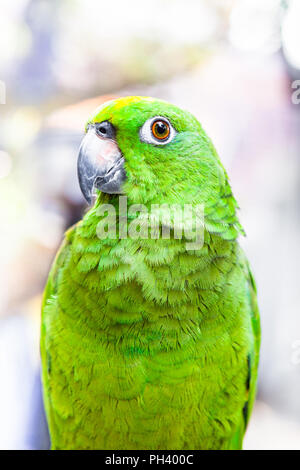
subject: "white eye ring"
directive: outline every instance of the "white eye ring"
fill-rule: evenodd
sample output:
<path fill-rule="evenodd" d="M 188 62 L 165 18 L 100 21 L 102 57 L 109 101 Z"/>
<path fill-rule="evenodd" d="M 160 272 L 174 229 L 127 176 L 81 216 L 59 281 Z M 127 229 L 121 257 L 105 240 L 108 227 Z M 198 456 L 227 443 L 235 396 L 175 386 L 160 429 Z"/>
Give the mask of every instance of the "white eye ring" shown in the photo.
<path fill-rule="evenodd" d="M 140 130 L 140 140 L 143 142 L 155 145 L 165 145 L 172 141 L 176 135 L 177 133 L 175 129 L 173 127 L 168 119 L 162 116 L 155 116 L 155 117 L 148 119 L 143 125 Z M 152 131 L 152 127 L 155 121 L 159 121 L 160 120 L 168 124 L 169 128 L 169 135 L 164 139 L 160 140 L 154 136 Z"/>

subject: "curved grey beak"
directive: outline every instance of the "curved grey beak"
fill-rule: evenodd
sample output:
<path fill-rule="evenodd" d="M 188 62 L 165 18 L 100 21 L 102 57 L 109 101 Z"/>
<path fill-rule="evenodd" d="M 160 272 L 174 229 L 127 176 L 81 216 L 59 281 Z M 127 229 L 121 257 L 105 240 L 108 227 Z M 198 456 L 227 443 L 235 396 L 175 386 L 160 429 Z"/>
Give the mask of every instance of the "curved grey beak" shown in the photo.
<path fill-rule="evenodd" d="M 105 193 L 112 194 L 118 194 L 122 193 L 122 185 L 126 178 L 124 166 L 124 159 L 120 150 L 115 140 L 97 135 L 95 126 L 91 126 L 82 141 L 79 151 L 78 161 L 77 165 L 79 182 L 80 187 L 83 194 L 88 203 L 91 204 L 93 199 L 94 190 L 97 189 Z"/>

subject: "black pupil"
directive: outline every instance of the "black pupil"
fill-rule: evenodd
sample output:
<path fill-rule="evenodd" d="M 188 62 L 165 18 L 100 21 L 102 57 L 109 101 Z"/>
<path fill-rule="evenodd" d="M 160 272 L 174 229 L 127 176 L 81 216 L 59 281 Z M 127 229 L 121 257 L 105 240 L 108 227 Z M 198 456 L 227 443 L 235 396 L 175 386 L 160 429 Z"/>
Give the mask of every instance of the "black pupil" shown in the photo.
<path fill-rule="evenodd" d="M 106 128 L 103 126 L 102 125 L 99 129 L 99 132 L 103 134 L 106 134 L 107 132 Z"/>
<path fill-rule="evenodd" d="M 166 124 L 162 122 L 158 122 L 156 125 L 156 132 L 161 135 L 165 134 L 167 130 L 167 128 Z"/>

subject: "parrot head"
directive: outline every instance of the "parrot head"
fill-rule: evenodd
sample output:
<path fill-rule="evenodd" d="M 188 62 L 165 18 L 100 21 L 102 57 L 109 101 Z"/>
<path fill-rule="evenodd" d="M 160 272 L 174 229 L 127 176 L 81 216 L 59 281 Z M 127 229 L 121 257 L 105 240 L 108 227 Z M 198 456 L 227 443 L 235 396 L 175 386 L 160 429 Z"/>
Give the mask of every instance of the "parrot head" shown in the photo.
<path fill-rule="evenodd" d="M 154 203 L 183 204 L 206 203 L 220 196 L 220 188 L 226 184 L 227 178 L 225 171 L 210 140 L 195 117 L 173 105 L 157 99 L 135 96 L 122 98 L 107 102 L 97 109 L 86 124 L 86 133 L 80 148 L 78 160 L 78 172 L 79 182 L 83 195 L 90 204 L 93 200 L 93 195 L 99 191 L 110 195 L 125 194 L 132 203 Z"/>

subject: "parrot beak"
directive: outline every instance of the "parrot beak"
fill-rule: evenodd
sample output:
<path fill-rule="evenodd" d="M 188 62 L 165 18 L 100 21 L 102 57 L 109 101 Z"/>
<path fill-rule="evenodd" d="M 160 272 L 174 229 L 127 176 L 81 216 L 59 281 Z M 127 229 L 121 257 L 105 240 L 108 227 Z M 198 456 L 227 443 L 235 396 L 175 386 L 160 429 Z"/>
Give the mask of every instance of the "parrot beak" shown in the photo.
<path fill-rule="evenodd" d="M 80 187 L 83 194 L 88 203 L 91 204 L 93 198 L 94 190 L 97 189 L 105 193 L 112 194 L 122 194 L 122 184 L 126 178 L 124 166 L 124 159 L 120 150 L 115 140 L 111 138 L 99 135 L 96 125 L 90 125 L 86 134 L 82 141 L 79 151 L 78 161 L 77 165 L 79 182 Z"/>

